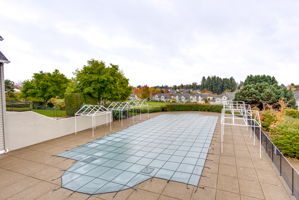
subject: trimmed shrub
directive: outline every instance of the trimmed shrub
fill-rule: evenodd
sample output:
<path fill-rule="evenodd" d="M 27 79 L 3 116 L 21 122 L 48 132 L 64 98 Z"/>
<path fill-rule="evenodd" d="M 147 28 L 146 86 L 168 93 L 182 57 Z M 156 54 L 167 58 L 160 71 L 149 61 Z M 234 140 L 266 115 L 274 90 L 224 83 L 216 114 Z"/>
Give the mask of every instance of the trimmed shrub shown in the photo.
<path fill-rule="evenodd" d="M 283 153 L 286 156 L 299 159 L 299 120 L 294 118 L 289 117 L 285 117 L 285 119 L 278 121 L 275 127 L 271 128 L 270 133 L 270 137 L 273 142 Z"/>
<path fill-rule="evenodd" d="M 32 109 L 29 107 L 8 107 L 7 106 L 6 111 L 15 111 L 18 112 L 29 111 Z"/>
<path fill-rule="evenodd" d="M 32 108 L 35 109 L 46 109 L 45 103 L 43 101 L 37 100 L 33 99 L 35 100 L 32 100 Z"/>
<path fill-rule="evenodd" d="M 31 110 L 31 102 L 20 101 L 10 100 L 6 102 L 6 110 L 9 111 L 27 111 Z"/>
<path fill-rule="evenodd" d="M 156 112 L 160 112 L 167 111 L 166 108 L 166 106 L 149 106 L 149 108 L 145 107 L 141 108 L 141 113 L 147 113 L 147 112 L 151 113 Z M 140 112 L 138 108 L 137 111 L 138 112 Z"/>
<path fill-rule="evenodd" d="M 31 107 L 30 103 L 7 103 L 6 106 L 8 108 L 30 108 Z"/>
<path fill-rule="evenodd" d="M 122 112 L 118 110 L 113 110 L 112 113 L 113 120 L 123 119 L 127 118 L 128 112 L 128 110 L 123 110 Z"/>
<path fill-rule="evenodd" d="M 266 110 L 261 113 L 261 124 L 264 129 L 264 130 L 269 131 L 271 126 L 272 125 L 277 122 L 277 120 L 276 113 L 274 111 Z"/>
<path fill-rule="evenodd" d="M 299 110 L 291 109 L 286 109 L 285 112 L 286 115 L 290 117 L 297 118 L 299 118 Z"/>
<path fill-rule="evenodd" d="M 84 100 L 83 95 L 80 93 L 72 93 L 70 94 L 65 94 L 65 104 L 66 114 L 69 116 L 73 116 L 80 108 L 83 104 Z"/>
<path fill-rule="evenodd" d="M 187 104 L 170 104 L 166 105 L 166 110 L 169 111 L 199 111 L 214 112 L 218 112 L 220 113 L 223 107 L 222 105 L 218 105 L 204 104 L 196 104 L 191 103 Z"/>

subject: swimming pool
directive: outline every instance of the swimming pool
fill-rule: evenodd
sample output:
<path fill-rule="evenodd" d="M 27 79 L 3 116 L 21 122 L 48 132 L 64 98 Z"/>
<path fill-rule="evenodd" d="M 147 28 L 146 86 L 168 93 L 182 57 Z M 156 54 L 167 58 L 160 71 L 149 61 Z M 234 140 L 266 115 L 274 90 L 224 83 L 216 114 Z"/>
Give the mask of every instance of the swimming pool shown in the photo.
<path fill-rule="evenodd" d="M 78 161 L 62 175 L 62 187 L 68 189 L 78 192 L 90 194 L 96 194 L 114 192 L 127 189 L 154 177 L 194 185 L 198 184 L 204 165 L 215 128 L 218 117 L 195 114 L 164 114 L 140 123 L 105 137 L 101 138 L 58 155 L 67 158 L 76 160 Z"/>

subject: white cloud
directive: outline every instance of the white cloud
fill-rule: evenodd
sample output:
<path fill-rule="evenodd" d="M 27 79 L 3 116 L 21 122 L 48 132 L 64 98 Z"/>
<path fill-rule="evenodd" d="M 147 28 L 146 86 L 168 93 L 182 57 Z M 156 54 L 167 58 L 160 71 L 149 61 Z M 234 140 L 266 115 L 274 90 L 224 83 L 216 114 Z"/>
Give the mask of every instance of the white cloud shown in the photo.
<path fill-rule="evenodd" d="M 40 12 L 31 5 L 28 5 L 25 1 L 21 1 L 9 0 L 11 1 L 0 0 L 1 9 L 0 16 L 0 17 L 4 17 L 12 20 L 24 23 L 34 23 L 39 21 L 40 19 L 41 21 L 42 16 L 41 12 Z"/>
<path fill-rule="evenodd" d="M 1 9 L 0 16 L 0 28 L 4 27 L 1 33 L 5 40 L 0 43 L 1 50 L 12 61 L 6 68 L 6 77 L 15 80 L 22 80 L 30 78 L 33 73 L 40 70 L 49 71 L 57 68 L 70 77 L 75 69 L 82 67 L 89 58 L 101 59 L 108 63 L 118 64 L 133 85 L 144 84 L 154 85 L 161 84 L 174 84 L 199 82 L 204 75 L 233 76 L 238 80 L 242 80 L 249 74 L 268 74 L 276 76 L 282 83 L 298 82 L 299 66 L 299 16 L 298 11 L 299 3 L 289 0 L 283 1 L 232 1 L 224 2 L 219 0 L 205 1 L 191 1 L 187 2 L 165 0 L 160 1 L 156 0 L 140 2 L 134 1 L 91 1 L 87 3 L 79 0 L 71 1 L 53 1 L 49 2 L 29 0 L 20 2 L 0 0 Z"/>

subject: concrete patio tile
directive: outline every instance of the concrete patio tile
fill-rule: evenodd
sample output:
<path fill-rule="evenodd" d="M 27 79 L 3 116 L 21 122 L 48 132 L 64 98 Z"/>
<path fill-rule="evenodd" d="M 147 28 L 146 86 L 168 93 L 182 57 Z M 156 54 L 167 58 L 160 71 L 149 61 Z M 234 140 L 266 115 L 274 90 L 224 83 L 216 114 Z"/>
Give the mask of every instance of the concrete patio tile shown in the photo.
<path fill-rule="evenodd" d="M 234 147 L 236 152 L 241 151 L 243 151 L 248 150 L 246 145 L 235 145 Z"/>
<path fill-rule="evenodd" d="M 134 191 L 133 189 L 129 189 L 121 191 L 120 191 L 117 193 L 109 193 L 103 194 L 93 195 L 93 196 L 103 200 L 124 200 L 128 198 Z"/>
<path fill-rule="evenodd" d="M 14 172 L 20 173 L 24 175 L 31 175 L 41 170 L 45 167 L 45 165 L 34 162 L 21 159 L 19 159 L 19 161 L 10 165 L 10 164 L 3 166 L 3 168 L 7 169 Z"/>
<path fill-rule="evenodd" d="M 256 172 L 254 168 L 243 167 L 239 167 L 239 165 L 237 168 L 238 178 L 249 180 L 256 181 L 258 181 L 258 178 Z"/>
<path fill-rule="evenodd" d="M 212 145 L 209 151 L 210 154 L 219 155 L 220 155 L 221 152 L 219 151 L 221 150 L 219 145 L 214 145 L 216 146 Z"/>
<path fill-rule="evenodd" d="M 67 159 L 63 160 L 63 161 L 56 164 L 56 168 L 57 167 L 61 169 L 65 170 L 71 167 L 76 161 L 74 160 Z"/>
<path fill-rule="evenodd" d="M 235 193 L 239 193 L 239 190 L 238 179 L 234 177 L 219 175 L 218 178 L 217 187 L 217 191 L 218 189 L 222 190 Z"/>
<path fill-rule="evenodd" d="M 217 190 L 216 193 L 216 200 L 240 200 L 240 195 L 235 193 L 225 191 Z"/>
<path fill-rule="evenodd" d="M 34 185 L 33 186 L 26 189 L 21 192 L 16 194 L 9 198 L 7 199 L 10 200 L 21 200 L 19 199 L 26 200 L 30 200 L 35 199 L 54 189 L 58 186 L 43 181 L 39 183 Z"/>
<path fill-rule="evenodd" d="M 235 166 L 223 164 L 220 164 L 219 167 L 219 174 L 222 175 L 230 176 L 235 177 L 237 176 L 237 171 Z"/>
<path fill-rule="evenodd" d="M 5 199 L 14 195 L 17 193 L 18 193 L 41 182 L 42 181 L 29 177 L 25 177 L 17 181 L 10 185 L 6 185 L 6 187 L 1 187 L 0 190 L 0 199 Z M 2 180 L 2 175 L 1 178 Z"/>
<path fill-rule="evenodd" d="M 57 147 L 53 146 L 51 148 L 46 150 L 46 152 L 52 155 L 57 155 L 57 154 L 65 152 L 67 149 L 63 147 L 61 147 L 55 146 Z"/>
<path fill-rule="evenodd" d="M 253 164 L 256 169 L 260 169 L 265 170 L 272 168 L 272 167 L 271 163 L 264 160 L 265 159 L 260 159 L 258 158 L 253 160 Z"/>
<path fill-rule="evenodd" d="M 251 155 L 250 154 L 248 151 L 249 150 L 237 150 L 239 151 L 235 151 L 236 158 L 237 157 L 246 158 L 250 158 Z"/>
<path fill-rule="evenodd" d="M 28 149 L 36 151 L 46 151 L 50 148 L 54 146 L 52 145 L 47 144 L 47 142 L 43 142 L 45 143 L 41 143 L 29 146 Z"/>
<path fill-rule="evenodd" d="M 92 196 L 87 199 L 88 200 L 104 200 L 99 198 L 98 198 L 94 196 Z"/>
<path fill-rule="evenodd" d="M 57 164 L 64 161 L 64 158 L 55 156 L 50 155 L 52 156 L 48 156 L 44 161 L 44 164 L 50 165 L 56 167 Z"/>
<path fill-rule="evenodd" d="M 17 173 L 13 172 L 3 169 L 0 168 L 0 188 L 5 187 L 11 184 L 13 184 L 22 179 L 26 177 L 27 176 Z"/>
<path fill-rule="evenodd" d="M 39 179 L 49 182 L 51 182 L 57 185 L 60 184 L 60 180 L 59 180 L 61 176 L 64 172 L 64 171 L 58 168 L 53 167 L 49 166 L 46 166 L 45 168 L 40 171 L 33 174 L 32 176 Z"/>
<path fill-rule="evenodd" d="M 207 160 L 217 163 L 219 163 L 220 156 L 216 154 L 210 154 L 209 152 L 207 159 Z"/>
<path fill-rule="evenodd" d="M 236 158 L 236 163 L 238 167 L 241 167 L 254 168 L 253 163 L 251 159 L 252 158 L 243 158 L 240 157 Z"/>
<path fill-rule="evenodd" d="M 177 198 L 168 197 L 168 196 L 161 195 L 159 199 L 160 200 L 177 200 Z"/>
<path fill-rule="evenodd" d="M 148 180 L 138 185 L 137 188 L 138 188 L 148 191 L 158 193 L 162 193 L 162 192 L 167 184 L 167 182 L 168 181 L 157 178 L 153 178 L 152 180 Z"/>
<path fill-rule="evenodd" d="M 261 200 L 256 198 L 255 198 L 242 195 L 241 196 L 241 200 Z"/>
<path fill-rule="evenodd" d="M 263 183 L 261 183 L 263 192 L 266 200 L 290 200 L 290 197 L 286 191 L 283 187 L 284 186 L 279 186 Z"/>
<path fill-rule="evenodd" d="M 264 199 L 264 197 L 262 189 L 258 181 L 247 180 L 243 179 L 239 179 L 240 192 L 243 196 L 244 195 L 257 198 L 260 199 Z"/>
<path fill-rule="evenodd" d="M 220 155 L 231 156 L 235 156 L 234 148 L 233 145 L 229 146 L 224 145 L 223 149 L 223 153 Z"/>
<path fill-rule="evenodd" d="M 274 172 L 274 169 L 273 171 L 269 170 L 266 170 L 256 169 L 258 178 L 261 183 L 266 183 L 276 185 L 282 185 L 282 184 L 278 177 L 277 173 Z"/>
<path fill-rule="evenodd" d="M 162 194 L 168 196 L 184 200 L 190 199 L 193 191 L 194 187 L 190 187 L 190 185 L 188 189 L 186 184 L 185 184 L 174 182 L 169 182 L 166 186 Z"/>
<path fill-rule="evenodd" d="M 141 191 L 140 189 L 135 191 L 126 199 L 129 200 L 158 200 L 160 195 L 155 193 L 142 190 Z"/>
<path fill-rule="evenodd" d="M 27 151 L 26 153 L 22 154 L 16 155 L 16 157 L 24 159 L 30 161 L 34 161 L 38 163 L 45 163 L 47 159 L 48 160 L 50 157 L 54 157 L 49 153 L 47 152 L 37 151 L 32 150 L 29 152 Z"/>
<path fill-rule="evenodd" d="M 235 157 L 231 156 L 225 156 L 221 155 L 220 158 L 220 164 L 235 165 L 236 165 L 236 162 Z"/>
<path fill-rule="evenodd" d="M 64 189 L 65 188 L 55 188 L 55 190 L 52 190 L 38 198 L 36 199 L 39 200 L 63 200 L 69 197 L 69 196 L 72 192 L 72 191 Z"/>
<path fill-rule="evenodd" d="M 201 177 L 200 179 L 199 186 L 207 186 L 212 188 L 216 188 L 217 184 L 217 179 L 218 175 L 216 174 L 215 174 L 204 172 Z"/>
<path fill-rule="evenodd" d="M 204 171 L 209 173 L 213 173 L 217 174 L 218 172 L 218 164 L 214 162 L 206 160 L 208 161 L 205 162 Z"/>
<path fill-rule="evenodd" d="M 73 193 L 69 196 L 65 199 L 67 200 L 86 200 L 91 196 L 86 194 L 80 193 L 75 192 Z"/>
<path fill-rule="evenodd" d="M 192 194 L 191 200 L 211 200 L 215 199 L 216 195 L 216 189 L 207 187 L 203 187 L 205 188 L 198 188 L 197 190 L 195 189 Z"/>

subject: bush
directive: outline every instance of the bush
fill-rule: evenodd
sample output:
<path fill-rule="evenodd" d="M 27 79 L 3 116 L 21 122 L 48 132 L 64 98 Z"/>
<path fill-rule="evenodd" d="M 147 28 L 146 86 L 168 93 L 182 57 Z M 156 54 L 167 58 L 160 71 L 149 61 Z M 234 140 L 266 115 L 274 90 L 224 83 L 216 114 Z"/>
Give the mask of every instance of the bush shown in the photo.
<path fill-rule="evenodd" d="M 166 110 L 169 111 L 201 111 L 214 112 L 218 112 L 220 113 L 223 107 L 222 105 L 218 105 L 202 104 L 196 104 L 191 103 L 187 104 L 170 104 L 166 105 Z"/>
<path fill-rule="evenodd" d="M 141 108 L 141 113 L 145 113 L 149 112 L 150 113 L 157 112 L 161 112 L 166 111 L 166 107 L 165 105 L 163 106 L 149 106 L 148 108 L 146 107 Z M 138 111 L 136 112 L 140 112 L 139 109 L 134 109 Z"/>
<path fill-rule="evenodd" d="M 31 106 L 29 102 L 27 102 L 21 103 L 23 102 L 15 103 L 11 103 L 7 102 L 6 107 L 9 108 L 30 108 Z"/>
<path fill-rule="evenodd" d="M 286 115 L 290 117 L 297 118 L 299 118 L 299 110 L 291 109 L 286 109 L 285 112 Z"/>
<path fill-rule="evenodd" d="M 14 100 L 7 100 L 6 103 L 6 110 L 9 111 L 17 111 L 21 112 L 23 111 L 27 111 L 31 110 L 31 102 L 22 101 Z"/>
<path fill-rule="evenodd" d="M 46 107 L 44 102 L 43 101 L 34 99 L 33 101 L 32 99 L 32 108 L 35 109 L 45 109 Z"/>
<path fill-rule="evenodd" d="M 128 110 L 123 110 L 122 112 L 118 110 L 113 110 L 112 112 L 113 120 L 123 119 L 127 118 L 128 112 Z"/>
<path fill-rule="evenodd" d="M 65 104 L 66 114 L 69 116 L 73 116 L 80 108 L 83 104 L 83 99 L 84 101 L 83 95 L 80 93 L 73 93 L 69 94 L 65 94 Z"/>
<path fill-rule="evenodd" d="M 270 132 L 270 136 L 274 144 L 282 151 L 285 156 L 288 156 L 294 158 L 299 158 L 299 120 L 297 119 L 285 117 L 286 118 L 280 121 L 279 120 L 275 127 L 271 128 Z"/>
<path fill-rule="evenodd" d="M 267 131 L 269 131 L 271 126 L 272 125 L 277 122 L 277 118 L 275 113 L 274 111 L 266 110 L 268 111 L 263 111 L 261 114 L 261 123 L 263 128 Z"/>
<path fill-rule="evenodd" d="M 49 100 L 49 104 L 50 102 L 53 106 L 50 107 L 57 109 L 58 110 L 64 110 L 65 108 L 65 103 L 64 99 L 52 98 Z"/>

